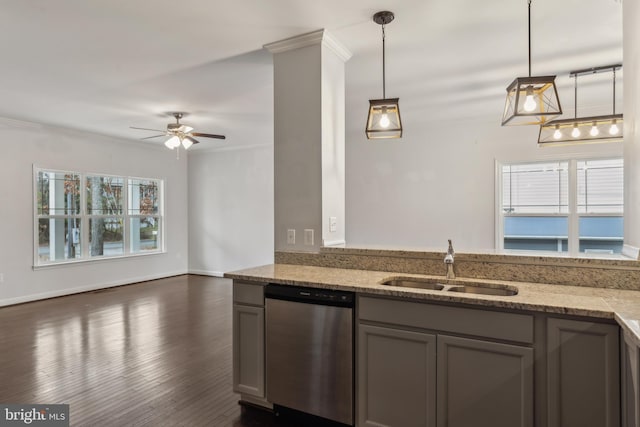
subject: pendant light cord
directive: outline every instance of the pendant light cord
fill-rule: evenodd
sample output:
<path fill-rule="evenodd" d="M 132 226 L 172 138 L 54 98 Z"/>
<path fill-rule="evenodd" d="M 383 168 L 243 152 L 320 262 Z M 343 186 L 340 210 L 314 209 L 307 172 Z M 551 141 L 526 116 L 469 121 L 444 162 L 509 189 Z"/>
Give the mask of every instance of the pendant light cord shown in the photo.
<path fill-rule="evenodd" d="M 616 113 L 616 69 L 614 65 L 613 70 L 613 115 L 617 114 Z"/>
<path fill-rule="evenodd" d="M 383 23 L 382 26 L 382 56 L 383 62 L 382 66 L 383 84 L 383 99 L 386 99 L 386 86 L 385 59 L 385 23 Z"/>
<path fill-rule="evenodd" d="M 529 73 L 529 77 L 531 77 L 531 4 L 532 0 L 528 0 L 528 61 L 529 67 L 528 69 Z"/>
<path fill-rule="evenodd" d="M 577 80 L 578 76 L 576 73 L 574 76 L 575 81 L 574 86 L 574 119 L 577 119 Z"/>

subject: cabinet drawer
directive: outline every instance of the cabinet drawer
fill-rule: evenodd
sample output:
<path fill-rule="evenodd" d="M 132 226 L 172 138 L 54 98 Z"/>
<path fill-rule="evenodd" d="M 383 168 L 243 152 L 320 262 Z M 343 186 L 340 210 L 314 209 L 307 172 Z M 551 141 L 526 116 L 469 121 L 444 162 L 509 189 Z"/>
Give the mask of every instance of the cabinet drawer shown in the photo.
<path fill-rule="evenodd" d="M 446 306 L 415 302 L 411 302 L 361 296 L 358 300 L 359 319 L 397 325 L 491 338 L 531 344 L 533 340 L 533 315 L 499 312 L 480 309 Z"/>
<path fill-rule="evenodd" d="M 256 282 L 247 282 L 234 280 L 233 285 L 233 301 L 236 303 L 246 304 L 258 306 L 264 306 L 264 284 Z"/>

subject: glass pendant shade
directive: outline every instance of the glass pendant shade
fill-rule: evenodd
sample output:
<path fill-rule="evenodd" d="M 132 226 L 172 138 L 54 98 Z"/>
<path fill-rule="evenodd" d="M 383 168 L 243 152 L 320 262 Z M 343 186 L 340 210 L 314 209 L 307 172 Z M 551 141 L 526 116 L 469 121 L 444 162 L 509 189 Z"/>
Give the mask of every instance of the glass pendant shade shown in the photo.
<path fill-rule="evenodd" d="M 164 144 L 167 148 L 172 149 L 179 147 L 181 142 L 179 137 L 174 135 L 165 142 Z"/>
<path fill-rule="evenodd" d="M 554 119 L 563 113 L 562 111 L 555 82 L 555 76 L 536 76 L 534 77 L 518 77 L 511 83 L 507 89 L 507 95 L 504 112 L 502 119 L 502 125 L 535 125 L 544 124 Z"/>
<path fill-rule="evenodd" d="M 366 134 L 368 139 L 379 139 L 402 138 L 402 127 L 399 108 L 399 98 L 370 100 L 370 105 L 366 129 Z"/>
<path fill-rule="evenodd" d="M 185 150 L 190 148 L 193 144 L 193 140 L 192 139 L 188 137 L 184 137 L 181 141 L 182 145 Z"/>
<path fill-rule="evenodd" d="M 539 146 L 556 146 L 602 142 L 622 141 L 623 137 L 622 127 L 623 121 L 623 114 L 613 114 L 611 115 L 554 120 L 546 123 L 540 127 L 538 142 Z"/>

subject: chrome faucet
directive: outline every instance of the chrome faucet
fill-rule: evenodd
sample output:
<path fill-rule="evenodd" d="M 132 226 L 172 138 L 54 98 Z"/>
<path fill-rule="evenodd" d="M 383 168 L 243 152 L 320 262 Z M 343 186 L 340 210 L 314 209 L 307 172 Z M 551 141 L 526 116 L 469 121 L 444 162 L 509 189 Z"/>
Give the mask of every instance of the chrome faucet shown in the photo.
<path fill-rule="evenodd" d="M 452 244 L 452 242 L 449 238 L 448 243 L 448 248 L 446 256 L 445 254 L 444 262 L 446 266 L 446 279 L 455 279 L 455 275 L 453 265 L 454 267 L 454 250 Z"/>

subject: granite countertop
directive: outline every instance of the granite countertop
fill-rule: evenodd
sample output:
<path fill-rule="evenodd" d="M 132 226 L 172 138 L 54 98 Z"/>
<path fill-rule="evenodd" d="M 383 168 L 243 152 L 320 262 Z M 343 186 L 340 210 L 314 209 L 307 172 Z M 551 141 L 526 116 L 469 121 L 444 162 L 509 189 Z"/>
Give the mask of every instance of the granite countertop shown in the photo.
<path fill-rule="evenodd" d="M 442 276 L 433 276 L 392 272 L 347 269 L 285 264 L 272 264 L 263 266 L 226 273 L 226 278 L 303 286 L 318 288 L 343 290 L 369 294 L 407 298 L 418 300 L 469 304 L 482 306 L 591 317 L 616 320 L 631 339 L 640 347 L 640 291 L 533 283 L 489 280 L 480 280 L 488 285 L 516 287 L 519 294 L 511 296 L 501 296 L 470 294 L 433 290 L 387 286 L 380 283 L 391 278 L 404 277 L 430 278 L 445 281 Z M 479 279 L 458 278 L 456 282 L 461 284 L 465 282 L 476 283 Z"/>

